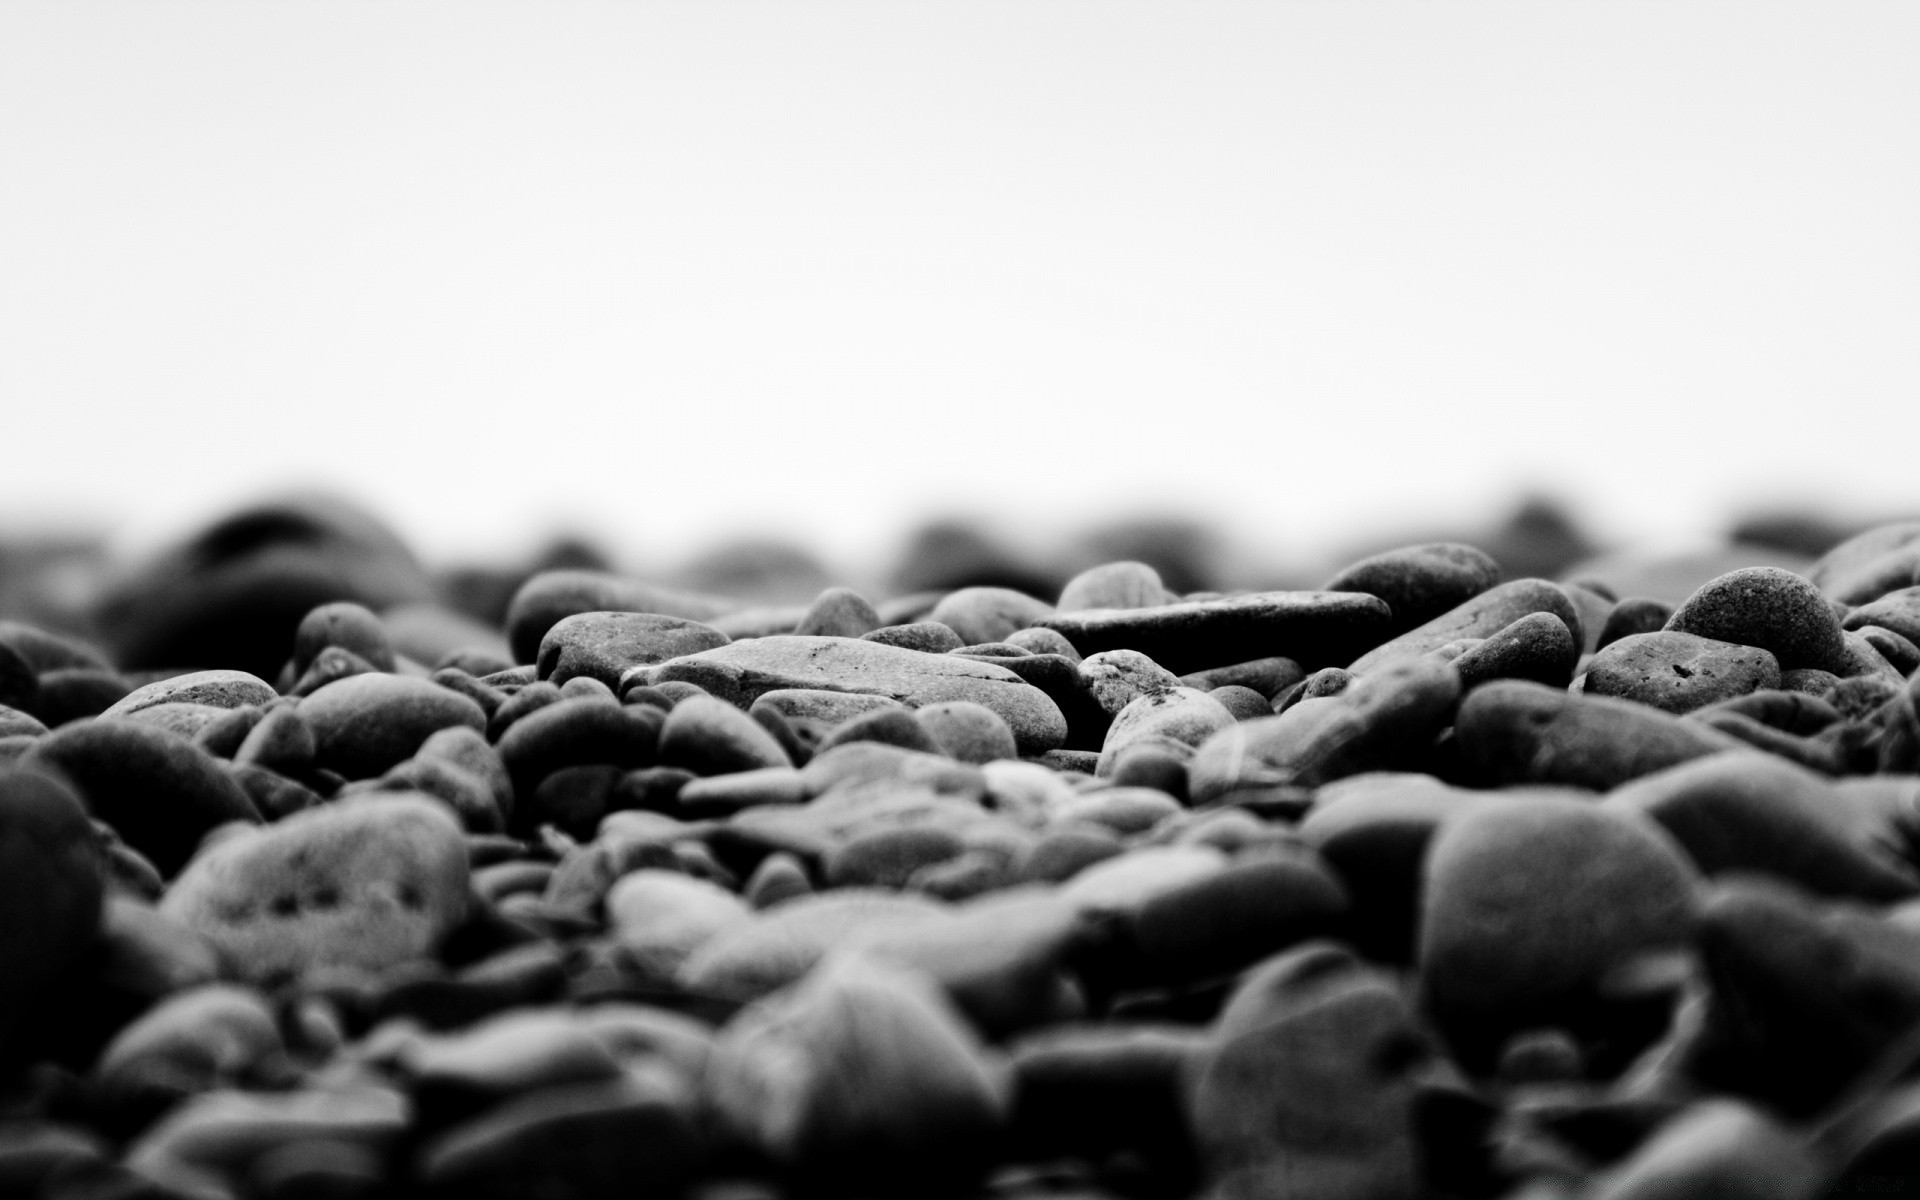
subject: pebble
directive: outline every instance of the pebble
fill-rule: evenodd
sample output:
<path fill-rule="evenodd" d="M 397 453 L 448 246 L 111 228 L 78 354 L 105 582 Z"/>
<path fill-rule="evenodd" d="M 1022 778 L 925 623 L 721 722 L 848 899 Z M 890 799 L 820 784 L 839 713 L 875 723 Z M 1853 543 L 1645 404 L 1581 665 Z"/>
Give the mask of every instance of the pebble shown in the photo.
<path fill-rule="evenodd" d="M 587 698 L 552 702 L 512 723 L 494 745 L 510 776 L 515 797 L 529 795 L 548 774 L 566 766 L 606 764 L 630 768 L 650 766 L 655 762 L 664 715 L 646 705 L 622 706 Z"/>
<path fill-rule="evenodd" d="M 753 910 L 734 891 L 672 871 L 644 869 L 625 874 L 606 895 L 606 913 L 616 939 L 653 978 L 670 981 L 691 955 L 712 938 L 751 921 Z"/>
<path fill-rule="evenodd" d="M 100 718 L 72 722 L 39 738 L 19 763 L 24 768 L 50 767 L 75 785 L 91 814 L 111 825 L 121 838 L 152 862 L 165 877 L 175 875 L 191 856 L 205 834 L 226 823 L 256 821 L 259 815 L 243 790 L 212 757 L 183 737 L 126 719 Z"/>
<path fill-rule="evenodd" d="M 1163 986 L 1228 976 L 1303 941 L 1341 934 L 1349 905 L 1345 890 L 1323 862 L 1309 851 L 1246 855 L 1213 872 L 1152 895 L 1127 924 L 1129 951 L 1124 969 L 1130 983 Z"/>
<path fill-rule="evenodd" d="M 807 636 L 832 636 L 857 638 L 880 629 L 882 624 L 879 614 L 865 597 L 850 588 L 838 587 L 825 590 L 816 598 L 790 632 Z"/>
<path fill-rule="evenodd" d="M 1019 591 L 1002 587 L 965 587 L 945 595 L 927 615 L 927 620 L 949 626 L 961 639 L 962 645 L 999 642 L 1012 633 L 1034 625 L 1054 611 L 1053 606 Z"/>
<path fill-rule="evenodd" d="M 429 669 L 470 662 L 478 668 L 469 672 L 479 677 L 514 665 L 506 638 L 495 624 L 437 602 L 397 604 L 380 610 L 380 619 L 396 655 L 396 669 L 405 670 L 409 661 Z"/>
<path fill-rule="evenodd" d="M 271 679 L 288 657 L 297 625 L 316 605 L 348 599 L 375 609 L 432 598 L 432 583 L 407 547 L 374 516 L 330 496 L 274 501 L 230 514 L 181 542 L 166 548 L 113 583 L 96 611 L 103 637 L 122 671 L 217 666 Z"/>
<path fill-rule="evenodd" d="M 1243 686 L 1255 691 L 1271 700 L 1306 677 L 1298 662 L 1283 657 L 1271 656 L 1193 673 L 1179 677 L 1182 684 L 1204 691 L 1226 686 Z"/>
<path fill-rule="evenodd" d="M 1737 746 L 1736 740 L 1703 725 L 1627 700 L 1576 695 L 1525 681 L 1495 681 L 1473 690 L 1460 705 L 1454 727 L 1461 757 L 1488 785 L 1535 783 L 1561 784 L 1602 792 L 1649 773 Z"/>
<path fill-rule="evenodd" d="M 965 643 L 959 634 L 949 626 L 937 621 L 923 621 L 883 627 L 861 635 L 861 640 L 870 641 L 884 645 L 936 654 L 941 654 L 960 649 Z"/>
<path fill-rule="evenodd" d="M 1074 910 L 1045 889 L 1021 888 L 974 896 L 954 905 L 943 919 L 874 930 L 848 940 L 847 952 L 924 972 L 981 1033 L 995 1040 L 1085 1014 L 1085 1005 L 1067 972 L 1085 945 L 1095 936 Z"/>
<path fill-rule="evenodd" d="M 1529 795 L 1477 803 L 1440 824 L 1427 854 L 1417 957 L 1424 1000 L 1467 1065 L 1486 1070 L 1497 1047 L 1518 1030 L 1560 1024 L 1612 974 L 1642 956 L 1678 951 L 1688 943 L 1697 906 L 1695 868 L 1661 827 L 1637 813 L 1564 796 Z"/>
<path fill-rule="evenodd" d="M 1628 1159 L 1605 1173 L 1590 1194 L 1596 1200 L 1664 1200 L 1669 1197 L 1737 1197 L 1743 1200 L 1809 1200 L 1822 1193 L 1826 1170 L 1812 1145 L 1789 1126 L 1750 1104 L 1717 1098 L 1697 1104 L 1660 1129 Z"/>
<path fill-rule="evenodd" d="M 954 859 L 964 852 L 967 844 L 956 831 L 931 825 L 879 828 L 855 835 L 828 853 L 824 865 L 827 884 L 837 888 L 904 888 L 916 873 L 924 867 Z"/>
<path fill-rule="evenodd" d="M 1732 571 L 1705 584 L 1676 609 L 1664 628 L 1770 651 L 1782 670 L 1813 668 L 1851 675 L 1842 628 L 1826 598 L 1808 579 L 1780 568 L 1756 567 Z"/>
<path fill-rule="evenodd" d="M 1609 810 L 1639 814 L 1661 825 L 1706 875 L 1732 872 L 1768 874 L 1818 893 L 1883 902 L 1905 899 L 1920 891 L 1920 873 L 1870 841 L 1839 792 L 1823 777 L 1772 755 L 1742 749 L 1708 756 L 1641 777 L 1609 793 L 1604 805 Z"/>
<path fill-rule="evenodd" d="M 1388 604 L 1392 613 L 1391 631 L 1397 636 L 1455 609 L 1500 582 L 1500 565 L 1483 551 L 1462 544 L 1441 542 L 1405 547 L 1363 559 L 1344 568 L 1323 585 L 1323 590 L 1374 594 Z"/>
<path fill-rule="evenodd" d="M 814 889 L 800 860 L 783 852 L 776 852 L 766 856 L 755 869 L 742 894 L 750 907 L 756 910 L 763 910 L 801 896 L 813 894 Z"/>
<path fill-rule="evenodd" d="M 199 734 L 230 710 L 194 703 L 161 703 L 118 718 L 162 729 L 191 741 L 196 740 Z"/>
<path fill-rule="evenodd" d="M 1236 720 L 1244 721 L 1273 715 L 1272 702 L 1265 696 L 1251 688 L 1229 684 L 1205 692 L 1228 710 Z"/>
<path fill-rule="evenodd" d="M 772 735 L 740 708 L 711 696 L 695 696 L 678 703 L 666 718 L 659 735 L 658 754 L 661 765 L 682 767 L 699 775 L 716 775 L 774 767 L 789 767 L 793 764 Z"/>
<path fill-rule="evenodd" d="M 317 606 L 304 616 L 295 630 L 291 658 L 291 676 L 297 679 L 307 671 L 321 651 L 329 647 L 337 647 L 349 651 L 378 671 L 393 672 L 398 664 L 386 627 L 372 610 L 360 604 L 343 601 Z"/>
<path fill-rule="evenodd" d="M 1398 660 L 1425 654 L 1462 639 L 1489 638 L 1526 616 L 1544 612 L 1559 617 L 1567 626 L 1576 645 L 1583 644 L 1584 633 L 1578 613 L 1565 590 L 1543 579 L 1519 579 L 1484 590 L 1453 608 L 1373 648 L 1347 664 L 1331 663 L 1322 665 L 1343 665 L 1356 676 Z"/>
<path fill-rule="evenodd" d="M 833 727 L 821 740 L 818 747 L 820 751 L 830 750 L 840 745 L 858 742 L 873 742 L 929 754 L 940 753 L 939 747 L 929 730 L 916 719 L 916 714 L 902 706 L 888 706 L 855 716 Z"/>
<path fill-rule="evenodd" d="M 519 663 L 536 663 L 544 637 L 557 622 L 576 614 L 600 612 L 648 613 L 708 623 L 736 606 L 717 598 L 666 589 L 600 571 L 565 569 L 540 572 L 525 582 L 514 595 L 506 612 L 505 625 L 512 656 Z"/>
<path fill-rule="evenodd" d="M 1656 632 L 1664 629 L 1672 614 L 1674 606 L 1660 600 L 1648 597 L 1626 597 L 1611 609 L 1602 627 L 1595 646 L 1596 652 L 1625 637 Z"/>
<path fill-rule="evenodd" d="M 1520 618 L 1451 660 L 1466 692 L 1490 679 L 1524 679 L 1564 688 L 1571 680 L 1582 653 L 1568 625 L 1553 613 L 1539 612 Z"/>
<path fill-rule="evenodd" d="M 1920 520 L 1886 524 L 1863 532 L 1829 549 L 1806 570 L 1806 578 L 1826 596 L 1844 605 L 1865 605 L 1896 591 L 1920 585 Z"/>
<path fill-rule="evenodd" d="M 420 1181 L 446 1194 L 509 1198 L 543 1194 L 590 1198 L 639 1197 L 666 1200 L 681 1194 L 702 1160 L 696 1097 L 684 1081 L 658 1069 L 627 1072 L 616 1079 L 535 1089 L 515 1097 L 430 1142 L 419 1154 Z"/>
<path fill-rule="evenodd" d="M 131 685 L 120 675 L 109 670 L 92 668 L 51 669 L 40 675 L 33 705 L 34 714 L 51 729 L 76 719 L 98 715 L 131 690 Z"/>
<path fill-rule="evenodd" d="M 1585 670 L 1584 694 L 1625 698 L 1675 714 L 1684 713 L 1757 691 L 1777 689 L 1780 682 L 1780 666 L 1767 650 L 1675 631 L 1632 634 L 1612 642 L 1595 655 Z"/>
<path fill-rule="evenodd" d="M 210 940 L 234 973 L 247 980 L 268 981 L 296 977 L 317 966 L 352 966 L 376 970 L 428 955 L 465 915 L 468 895 L 467 857 L 459 826 L 445 807 L 426 798 L 378 797 L 298 812 L 267 828 L 244 830 L 216 841 L 194 859 L 168 889 L 160 910 Z"/>
<path fill-rule="evenodd" d="M 33 1034 L 20 1026 L 52 982 L 80 958 L 90 944 L 101 921 L 106 872 L 103 851 L 78 797 L 57 779 L 26 771 L 0 771 L 0 1052 L 9 1056 L 19 1043 L 30 1043 Z"/>
<path fill-rule="evenodd" d="M 1128 560 L 1102 564 L 1082 571 L 1066 583 L 1058 597 L 1056 608 L 1062 613 L 1096 609 L 1137 609 L 1157 607 L 1172 602 L 1176 599 L 1165 587 L 1157 570 L 1147 563 Z"/>
<path fill-rule="evenodd" d="M 857 717 L 885 709 L 909 710 L 898 701 L 886 696 L 818 689 L 778 689 L 762 693 L 749 708 L 750 714 L 766 709 L 777 711 L 786 719 L 813 722 L 831 728 Z"/>
<path fill-rule="evenodd" d="M 854 935 L 941 918 L 945 906 L 913 895 L 869 889 L 841 889 L 822 893 L 796 896 L 761 911 L 752 922 L 726 931 L 701 946 L 682 967 L 679 981 L 694 993 L 743 1002 L 769 994 L 803 977 L 832 951 Z"/>
<path fill-rule="evenodd" d="M 1115 717 L 1107 733 L 1095 771 L 1097 777 L 1111 776 L 1119 757 L 1133 747 L 1148 745 L 1190 749 L 1201 744 L 1214 734 L 1235 724 L 1235 716 L 1210 694 L 1185 687 L 1176 687 L 1140 696 L 1128 703 Z"/>
<path fill-rule="evenodd" d="M 222 1088 L 283 1082 L 291 1067 L 274 1013 L 263 996 L 249 988 L 217 983 L 181 991 L 161 1001 L 120 1032 L 102 1054 L 95 1070 L 98 1077 L 118 1087 L 151 1090 L 176 1098 Z"/>
<path fill-rule="evenodd" d="M 0 619 L 0 644 L 25 664 L 30 672 L 41 675 L 60 670 L 83 669 L 111 671 L 111 664 L 99 650 L 77 639 L 52 633 L 20 621 Z"/>
<path fill-rule="evenodd" d="M 853 957 L 815 975 L 790 993 L 770 997 L 735 1018 L 720 1034 L 706 1082 L 707 1099 L 726 1128 L 779 1166 L 807 1191 L 861 1195 L 966 1194 L 990 1166 L 1006 1110 L 1005 1083 L 990 1067 L 977 1040 L 936 987 L 922 975 Z"/>
<path fill-rule="evenodd" d="M 1891 591 L 1852 608 L 1841 622 L 1844 630 L 1861 630 L 1869 626 L 1878 626 L 1896 633 L 1910 641 L 1920 643 L 1920 585 Z"/>
<path fill-rule="evenodd" d="M 1189 767 L 1189 789 L 1195 803 L 1208 803 L 1244 787 L 1315 786 L 1365 771 L 1394 769 L 1418 754 L 1444 726 L 1459 702 L 1460 680 L 1452 665 L 1423 656 L 1390 664 L 1359 680 L 1338 695 L 1304 700 L 1276 716 L 1229 724 L 1201 745 Z"/>
<path fill-rule="evenodd" d="M 228 670 L 208 670 L 174 676 L 147 684 L 130 692 L 107 708 L 102 716 L 126 716 L 164 704 L 196 704 L 221 709 L 230 709 L 270 703 L 278 698 L 278 693 L 265 681 L 245 672 Z"/>
<path fill-rule="evenodd" d="M 1184 1110 L 1188 1067 L 1208 1046 L 1204 1032 L 1172 1024 L 1116 1026 L 1077 1024 L 1036 1031 L 1019 1039 L 1009 1048 L 1012 1098 L 1008 1132 L 1011 1152 L 1021 1160 L 1043 1162 L 1073 1157 L 1105 1168 L 1116 1160 L 1144 1170 L 1144 1180 L 1156 1195 L 1188 1195 L 1198 1186 L 1198 1160 Z"/>
<path fill-rule="evenodd" d="M 1083 656 L 1120 648 L 1138 651 L 1176 675 L 1215 668 L 1262 657 L 1284 656 L 1308 668 L 1343 664 L 1381 639 L 1390 628 L 1391 614 L 1386 603 L 1369 595 L 1344 592 L 1268 592 L 1201 601 L 1187 601 L 1146 609 L 1100 610 L 1054 615 L 1036 623 L 1062 633 Z"/>
<path fill-rule="evenodd" d="M 811 567 L 734 598 L 668 591 L 601 572 L 535 569 L 599 561 L 582 553 L 449 580 L 446 602 L 386 532 L 342 508 L 298 504 L 243 514 L 150 576 L 165 612 L 143 613 L 123 590 L 101 617 L 117 655 L 156 614 L 171 632 L 122 661 L 18 623 L 0 624 L 0 1057 L 14 1082 L 0 1129 L 0 1192 L 80 1196 L 654 1195 L 664 1200 L 947 1194 L 960 1197 L 1795 1196 L 1908 1187 L 1920 1094 L 1899 1065 L 1920 1007 L 1920 582 L 1910 529 L 1886 528 L 1808 560 L 1747 546 L 1704 555 L 1564 562 L 1491 545 L 1513 566 L 1565 576 L 1500 583 L 1493 558 L 1450 542 L 1405 547 L 1349 566 L 1321 592 L 1189 592 L 1252 577 L 1245 563 L 1204 564 L 1191 543 L 1103 542 L 1079 577 L 1001 558 L 926 578 L 961 590 L 870 602 Z"/>
<path fill-rule="evenodd" d="M 1904 679 L 1920 669 L 1920 647 L 1903 635 L 1877 625 L 1868 625 L 1847 632 L 1850 645 L 1855 637 L 1865 641 L 1892 669 L 1894 674 Z"/>
<path fill-rule="evenodd" d="M 1077 664 L 1082 657 L 1069 640 L 1056 631 L 1048 628 L 1035 626 L 1015 631 L 1008 635 L 1004 643 L 1033 655 L 1054 655 L 1064 657 Z"/>
<path fill-rule="evenodd" d="M 1124 918 L 1141 911 L 1153 898 L 1223 870 L 1228 862 L 1226 855 L 1210 847 L 1184 846 L 1157 846 L 1137 849 L 1091 866 L 1079 872 L 1061 888 L 1059 895 L 1083 912 Z"/>
<path fill-rule="evenodd" d="M 1145 655 L 1133 650 L 1110 650 L 1087 655 L 1077 666 L 1082 685 L 1108 717 L 1115 717 L 1134 700 L 1145 695 L 1161 693 L 1184 686 L 1181 679 Z"/>
<path fill-rule="evenodd" d="M 351 1085 L 274 1093 L 223 1089 L 200 1094 L 177 1107 L 129 1148 L 124 1161 L 134 1174 L 167 1195 L 232 1196 L 241 1194 L 257 1166 L 291 1147 L 327 1142 L 381 1153 L 406 1133 L 410 1109 L 406 1097 L 388 1086 L 357 1082 Z"/>
<path fill-rule="evenodd" d="M 350 779 L 372 778 L 415 754 L 429 737 L 442 729 L 463 726 L 482 732 L 488 727 L 487 716 L 475 701 L 424 679 L 370 672 L 329 683 L 302 700 L 297 710 L 314 735 L 316 764 Z"/>
<path fill-rule="evenodd" d="M 981 764 L 1018 757 L 1018 748 L 1012 729 L 1000 715 L 982 705 L 969 701 L 947 701 L 921 706 L 912 716 L 925 731 L 935 750 L 959 762 Z"/>
<path fill-rule="evenodd" d="M 490 714 L 485 732 L 489 741 L 498 743 L 509 727 L 521 718 L 539 709 L 559 701 L 561 696 L 559 687 L 547 681 L 529 682 L 512 693 Z"/>
<path fill-rule="evenodd" d="M 1441 824 L 1479 801 L 1485 794 L 1453 787 L 1420 773 L 1375 772 L 1353 776 L 1317 790 L 1312 808 L 1297 829 L 1301 839 L 1324 859 L 1342 883 L 1350 901 L 1350 935 L 1357 949 L 1376 961 L 1398 964 L 1412 962 L 1419 920 L 1420 896 L 1428 849 Z"/>
<path fill-rule="evenodd" d="M 336 646 L 329 646 L 320 651 L 306 671 L 295 679 L 287 689 L 287 695 L 305 697 L 333 682 L 355 676 L 377 673 L 371 663 L 350 651 Z"/>
<path fill-rule="evenodd" d="M 261 766 L 287 774 L 306 770 L 314 765 L 318 747 L 313 728 L 296 706 L 281 706 L 266 712 L 254 723 L 231 756 L 236 764 Z"/>
<path fill-rule="evenodd" d="M 994 711 L 1010 724 L 1022 754 L 1036 754 L 1060 746 L 1066 737 L 1066 720 L 1050 697 L 1005 667 L 951 655 L 932 655 L 857 639 L 780 636 L 752 640 L 673 660 L 650 669 L 647 680 L 655 686 L 674 679 L 693 683 L 736 706 L 747 707 L 764 693 L 780 689 L 816 688 L 886 696 L 912 707 L 949 700 L 972 700 Z"/>
<path fill-rule="evenodd" d="M 1386 974 L 1367 967 L 1335 945 L 1320 943 L 1299 948 L 1262 964 L 1239 984 L 1192 1062 L 1187 1110 L 1212 1195 L 1228 1200 L 1320 1200 L 1327 1197 L 1413 1197 L 1421 1194 L 1415 1128 L 1416 1070 L 1428 1054 L 1412 1008 Z"/>
<path fill-rule="evenodd" d="M 47 726 L 29 714 L 10 707 L 0 706 L 0 737 L 24 736 L 36 737 L 47 732 Z"/>
<path fill-rule="evenodd" d="M 1697 1029 L 1674 1054 L 1685 1075 L 1716 1092 L 1754 1099 L 1789 1117 L 1807 1117 L 1829 1107 L 1852 1083 L 1920 1020 L 1920 973 L 1915 967 L 1920 937 L 1911 929 L 1861 913 L 1856 907 L 1817 905 L 1802 892 L 1766 878 L 1730 878 L 1714 887 L 1701 911 L 1694 945 L 1709 989 L 1701 1012 L 1692 1020 Z"/>
<path fill-rule="evenodd" d="M 596 680 L 613 690 L 619 688 L 625 675 L 635 667 L 649 666 L 680 656 L 729 644 L 728 636 L 700 622 L 645 612 L 586 612 L 559 619 L 543 636 L 535 659 L 538 677 L 561 686 L 578 677 Z"/>

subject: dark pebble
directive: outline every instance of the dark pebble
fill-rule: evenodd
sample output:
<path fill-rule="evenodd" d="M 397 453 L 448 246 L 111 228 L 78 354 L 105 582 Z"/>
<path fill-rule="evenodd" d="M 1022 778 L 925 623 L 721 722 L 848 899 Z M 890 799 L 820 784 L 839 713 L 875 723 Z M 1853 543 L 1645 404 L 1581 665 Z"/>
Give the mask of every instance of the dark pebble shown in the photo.
<path fill-rule="evenodd" d="M 1627 597 L 1616 604 L 1610 612 L 1601 630 L 1595 649 L 1599 650 L 1622 638 L 1634 635 L 1656 632 L 1664 629 L 1673 612 L 1673 606 L 1660 600 L 1647 597 Z"/>
<path fill-rule="evenodd" d="M 0 1055 L 10 1060 L 21 1046 L 31 1047 L 33 1033 L 21 1025 L 47 987 L 82 956 L 92 942 L 100 925 L 106 872 L 104 856 L 79 797 L 58 780 L 34 772 L 0 771 Z"/>
<path fill-rule="evenodd" d="M 1496 681 L 1477 688 L 1460 704 L 1454 728 L 1462 759 L 1488 785 L 1535 783 L 1562 784 L 1602 791 L 1649 773 L 1737 746 L 1738 742 L 1705 726 L 1628 700 L 1576 695 L 1525 681 Z"/>
<path fill-rule="evenodd" d="M 385 626 L 374 612 L 359 603 L 335 602 L 317 607 L 306 614 L 296 628 L 291 658 L 294 678 L 298 678 L 306 672 L 320 652 L 330 646 L 345 649 L 368 663 L 376 670 L 390 672 L 397 668 L 394 651 Z"/>
<path fill-rule="evenodd" d="M 942 753 L 941 748 L 927 729 L 916 720 L 913 713 L 901 707 L 883 707 L 851 718 L 835 726 L 819 743 L 816 751 L 823 751 L 852 742 L 876 742 L 928 753 Z"/>
<path fill-rule="evenodd" d="M 511 777 L 515 796 L 530 796 L 541 780 L 555 770 L 572 765 L 607 764 L 632 768 L 654 764 L 664 718 L 646 706 L 622 706 L 586 699 L 553 702 L 514 722 L 495 745 Z"/>
<path fill-rule="evenodd" d="M 214 758 L 184 738 L 130 720 L 101 718 L 73 722 L 40 738 L 21 765 L 50 767 L 75 783 L 92 814 L 107 823 L 167 876 L 172 876 L 189 860 L 205 833 L 229 821 L 255 822 L 259 818 L 247 795 Z"/>
<path fill-rule="evenodd" d="M 315 763 L 351 779 L 373 777 L 413 755 L 433 732 L 462 725 L 480 732 L 488 727 L 487 715 L 475 701 L 422 679 L 377 673 L 357 675 L 328 684 L 302 700 L 297 710 L 315 738 Z"/>
<path fill-rule="evenodd" d="M 131 682 L 109 669 L 88 667 L 50 669 L 39 675 L 33 713 L 52 729 L 79 718 L 99 715 L 133 690 Z"/>
<path fill-rule="evenodd" d="M 1488 638 L 1522 618 L 1542 611 L 1562 618 L 1578 644 L 1584 637 L 1578 613 L 1564 589 L 1545 580 L 1528 578 L 1511 581 L 1483 591 L 1459 605 L 1367 652 L 1345 666 L 1356 675 L 1363 674 L 1394 661 L 1425 654 L 1462 639 Z"/>
<path fill-rule="evenodd" d="M 1499 564 L 1477 548 L 1457 543 L 1432 543 L 1391 550 L 1362 560 L 1344 568 L 1323 585 L 1324 590 L 1371 593 L 1385 601 L 1392 610 L 1391 632 L 1398 636 L 1456 608 L 1498 583 L 1501 573 Z"/>
<path fill-rule="evenodd" d="M 1262 657 L 1287 657 L 1307 668 L 1344 664 L 1387 634 L 1391 620 L 1387 604 L 1369 595 L 1341 592 L 1267 592 L 1208 601 L 1184 602 L 1139 610 L 1111 610 L 1053 616 L 1036 622 L 1064 634 L 1084 656 L 1107 650 L 1136 649 L 1176 675 L 1211 669 Z"/>
<path fill-rule="evenodd" d="M 1570 682 L 1581 652 L 1568 625 L 1554 613 L 1540 612 L 1517 619 L 1452 660 L 1465 692 L 1493 679 L 1522 679 L 1563 688 Z"/>

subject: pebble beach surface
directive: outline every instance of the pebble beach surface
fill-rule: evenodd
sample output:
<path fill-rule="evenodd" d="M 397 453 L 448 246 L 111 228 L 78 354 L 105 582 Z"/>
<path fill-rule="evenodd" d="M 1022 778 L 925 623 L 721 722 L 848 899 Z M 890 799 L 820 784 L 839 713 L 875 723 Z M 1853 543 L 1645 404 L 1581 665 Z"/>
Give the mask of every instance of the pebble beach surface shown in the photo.
<path fill-rule="evenodd" d="M 101 604 L 93 637 L 0 621 L 0 1198 L 310 1200 L 416 1196 L 636 1200 L 1180 1200 L 1625 1200 L 1920 1195 L 1920 523 L 1872 528 L 1798 568 L 1735 564 L 1646 595 L 1604 571 L 1529 579 L 1463 543 L 1414 544 L 1346 565 L 1313 590 L 1178 593 L 1147 563 L 1109 560 L 1048 589 L 980 585 L 873 596 L 840 586 L 788 608 L 571 567 L 532 574 L 492 622 L 444 606 L 397 538 L 353 513 L 299 507 L 240 514 L 149 563 Z"/>

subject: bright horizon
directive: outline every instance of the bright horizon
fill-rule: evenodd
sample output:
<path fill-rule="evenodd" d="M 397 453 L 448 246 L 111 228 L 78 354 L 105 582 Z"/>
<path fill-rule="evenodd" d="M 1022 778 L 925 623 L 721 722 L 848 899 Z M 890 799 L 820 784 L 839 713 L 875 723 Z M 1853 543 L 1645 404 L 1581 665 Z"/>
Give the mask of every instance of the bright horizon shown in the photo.
<path fill-rule="evenodd" d="M 59 519 L 108 524 L 139 544 L 267 490 L 318 482 L 360 497 L 434 558 L 512 554 L 556 527 L 580 528 L 648 561 L 668 561 L 731 533 L 781 533 L 840 561 L 883 554 L 920 517 L 975 511 L 1023 532 L 1163 509 L 1214 518 L 1239 535 L 1307 551 L 1383 529 L 1491 516 L 1525 487 L 1566 496 L 1603 536 L 1671 542 L 1713 533 L 1739 506 L 1813 501 L 1844 515 L 1920 509 L 1920 6 L 1905 4 L 924 3 L 116 3 L 0 6 L 0 402 L 13 437 L 0 478 L 0 529 Z"/>

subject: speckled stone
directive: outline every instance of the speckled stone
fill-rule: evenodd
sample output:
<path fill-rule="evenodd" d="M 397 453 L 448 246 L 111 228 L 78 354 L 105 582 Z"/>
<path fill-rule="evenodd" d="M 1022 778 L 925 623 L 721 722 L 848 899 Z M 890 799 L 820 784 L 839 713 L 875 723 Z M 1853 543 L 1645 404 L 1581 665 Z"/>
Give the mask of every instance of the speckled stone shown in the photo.
<path fill-rule="evenodd" d="M 197 856 L 164 897 L 160 910 L 210 939 L 232 971 L 249 980 L 280 980 L 326 964 L 380 969 L 426 955 L 465 916 L 469 864 L 461 827 L 442 804 L 421 797 L 379 796 L 298 812 L 275 825 L 222 838 Z"/>
<path fill-rule="evenodd" d="M 1594 656 L 1585 673 L 1585 691 L 1588 695 L 1621 697 L 1675 713 L 1685 713 L 1719 701 L 1780 685 L 1780 668 L 1773 655 L 1766 650 L 1673 631 L 1629 635 L 1614 642 Z"/>
<path fill-rule="evenodd" d="M 1819 589 L 1802 576 L 1777 568 L 1753 567 L 1721 575 L 1698 590 L 1676 609 L 1665 628 L 1669 630 L 1765 649 L 1775 657 L 1781 669 L 1816 668 L 1842 675 L 1851 673 L 1841 624 Z"/>

